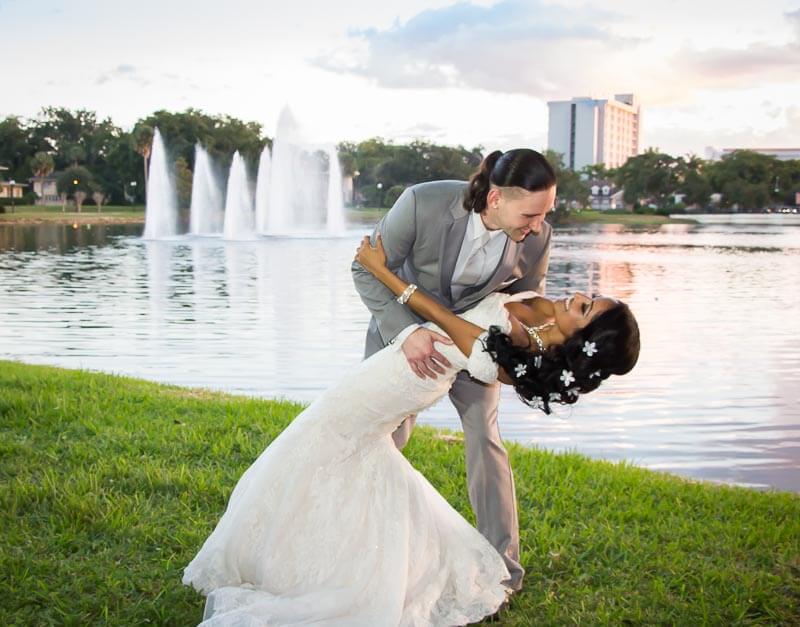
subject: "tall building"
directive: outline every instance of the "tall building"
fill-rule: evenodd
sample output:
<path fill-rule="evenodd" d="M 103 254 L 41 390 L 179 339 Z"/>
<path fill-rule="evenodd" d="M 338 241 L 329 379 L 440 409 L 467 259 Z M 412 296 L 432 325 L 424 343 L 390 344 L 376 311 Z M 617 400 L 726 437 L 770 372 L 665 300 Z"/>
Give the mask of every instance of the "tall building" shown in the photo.
<path fill-rule="evenodd" d="M 567 101 L 548 101 L 549 117 L 548 148 L 563 155 L 566 166 L 574 170 L 579 170 L 588 165 L 603 163 L 610 168 L 620 167 L 630 157 L 639 154 L 641 111 L 634 94 L 616 94 L 613 100 L 601 100 L 584 97 L 577 97 Z"/>

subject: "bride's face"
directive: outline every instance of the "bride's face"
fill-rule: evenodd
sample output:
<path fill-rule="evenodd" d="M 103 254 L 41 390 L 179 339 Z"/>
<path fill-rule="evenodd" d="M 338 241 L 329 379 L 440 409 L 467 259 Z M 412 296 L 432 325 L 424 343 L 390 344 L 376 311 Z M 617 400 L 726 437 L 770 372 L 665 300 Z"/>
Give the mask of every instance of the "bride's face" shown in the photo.
<path fill-rule="evenodd" d="M 565 337 L 569 337 L 574 333 L 588 325 L 596 316 L 614 306 L 619 301 L 606 297 L 599 297 L 591 298 L 580 292 L 577 292 L 566 298 L 554 302 L 554 313 L 556 325 Z"/>

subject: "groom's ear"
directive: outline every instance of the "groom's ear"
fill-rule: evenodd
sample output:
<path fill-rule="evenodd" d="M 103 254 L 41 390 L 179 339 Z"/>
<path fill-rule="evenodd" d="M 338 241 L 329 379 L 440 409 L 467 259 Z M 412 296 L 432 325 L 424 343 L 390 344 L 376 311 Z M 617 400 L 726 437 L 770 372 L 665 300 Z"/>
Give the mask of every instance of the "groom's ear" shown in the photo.
<path fill-rule="evenodd" d="M 488 208 L 494 203 L 498 200 L 501 194 L 499 188 L 495 187 L 490 187 L 490 188 L 487 194 L 486 203 L 486 208 Z"/>

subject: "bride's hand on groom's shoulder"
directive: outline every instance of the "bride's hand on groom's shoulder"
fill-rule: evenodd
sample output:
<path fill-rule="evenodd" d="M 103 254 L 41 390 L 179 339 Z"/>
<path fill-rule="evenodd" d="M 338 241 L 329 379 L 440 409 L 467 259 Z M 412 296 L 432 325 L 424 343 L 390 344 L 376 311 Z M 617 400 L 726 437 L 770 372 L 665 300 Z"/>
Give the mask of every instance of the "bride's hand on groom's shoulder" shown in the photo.
<path fill-rule="evenodd" d="M 364 236 L 356 253 L 356 260 L 366 269 L 373 274 L 380 269 L 386 267 L 386 255 L 384 250 L 380 233 L 376 235 L 376 244 L 372 247 L 370 236 Z"/>

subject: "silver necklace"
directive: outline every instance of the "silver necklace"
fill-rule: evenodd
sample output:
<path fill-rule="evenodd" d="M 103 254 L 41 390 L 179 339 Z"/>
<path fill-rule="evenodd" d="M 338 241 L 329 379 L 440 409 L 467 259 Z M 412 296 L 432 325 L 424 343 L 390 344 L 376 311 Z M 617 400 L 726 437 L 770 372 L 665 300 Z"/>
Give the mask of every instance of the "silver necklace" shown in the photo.
<path fill-rule="evenodd" d="M 520 321 L 520 323 L 523 328 L 528 334 L 531 339 L 536 343 L 538 348 L 541 353 L 545 352 L 544 344 L 540 334 L 540 332 L 550 327 L 555 323 L 549 322 L 536 326 L 528 326 L 524 323 Z"/>

